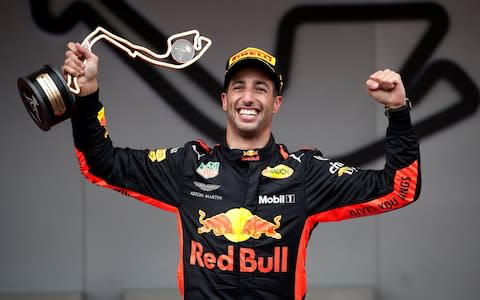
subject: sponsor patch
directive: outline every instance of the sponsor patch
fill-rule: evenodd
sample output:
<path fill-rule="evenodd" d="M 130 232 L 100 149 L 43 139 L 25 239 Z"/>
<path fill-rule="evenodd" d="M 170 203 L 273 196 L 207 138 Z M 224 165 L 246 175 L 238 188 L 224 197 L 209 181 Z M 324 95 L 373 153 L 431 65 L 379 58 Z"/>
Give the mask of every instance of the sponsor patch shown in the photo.
<path fill-rule="evenodd" d="M 108 129 L 106 127 L 107 123 L 105 115 L 105 109 L 103 106 L 97 113 L 97 120 L 98 120 L 100 125 L 105 128 L 104 138 L 107 138 L 108 136 Z"/>
<path fill-rule="evenodd" d="M 206 155 L 204 154 L 199 153 L 196 147 L 196 145 L 192 145 L 192 148 L 193 150 L 197 155 L 198 160 L 200 160 L 201 157 Z"/>
<path fill-rule="evenodd" d="M 246 208 L 241 207 L 231 209 L 226 212 L 217 214 L 213 216 L 207 217 L 205 212 L 200 209 L 199 212 L 199 222 L 202 226 L 197 229 L 197 233 L 201 234 L 213 232 L 215 236 L 223 236 L 230 241 L 236 243 L 245 241 L 251 238 L 258 239 L 263 236 L 275 239 L 281 239 L 282 235 L 277 231 L 280 227 L 281 215 L 278 215 L 273 218 L 273 222 L 254 214 Z"/>
<path fill-rule="evenodd" d="M 97 120 L 98 120 L 100 125 L 102 126 L 106 126 L 105 110 L 103 106 L 97 113 Z"/>
<path fill-rule="evenodd" d="M 220 166 L 220 162 L 212 162 L 210 161 L 206 163 L 206 164 L 202 162 L 200 165 L 196 170 L 197 173 L 201 176 L 206 179 L 214 178 L 218 175 Z"/>
<path fill-rule="evenodd" d="M 220 188 L 220 185 L 212 184 L 208 184 L 196 181 L 194 181 L 194 185 L 196 186 L 203 191 L 208 192 L 216 190 Z"/>
<path fill-rule="evenodd" d="M 296 155 L 292 153 L 293 154 L 291 154 L 288 156 L 294 159 L 300 163 L 302 163 L 301 158 L 301 157 L 305 155 L 305 153 L 303 153 L 299 156 L 296 156 Z"/>
<path fill-rule="evenodd" d="M 148 155 L 149 159 L 153 162 L 159 162 L 163 161 L 166 157 L 166 154 L 167 150 L 165 149 L 158 149 L 156 150 L 151 150 Z"/>
<path fill-rule="evenodd" d="M 275 66 L 276 62 L 276 58 L 262 50 L 256 48 L 250 47 L 239 52 L 233 56 L 229 59 L 229 67 L 231 66 L 239 60 L 241 59 L 248 58 L 252 58 L 262 60 L 273 66 Z"/>
<path fill-rule="evenodd" d="M 248 150 L 243 152 L 241 160 L 244 161 L 259 161 L 260 159 L 260 158 L 258 150 Z"/>
<path fill-rule="evenodd" d="M 223 200 L 223 196 L 221 195 L 212 194 L 195 191 L 190 191 L 190 196 L 198 198 L 202 198 L 210 200 Z"/>
<path fill-rule="evenodd" d="M 270 195 L 272 196 L 264 195 L 259 195 L 258 202 L 258 204 L 262 205 L 263 204 L 294 204 L 295 202 L 295 194 L 284 194 L 280 195 Z"/>
<path fill-rule="evenodd" d="M 347 166 L 340 162 L 330 162 L 330 166 L 329 171 L 332 175 L 337 174 L 338 177 L 340 177 L 344 175 L 344 174 L 351 175 L 356 172 L 358 172 L 358 170 L 356 168 Z"/>
<path fill-rule="evenodd" d="M 284 179 L 289 177 L 294 173 L 293 169 L 285 165 L 281 164 L 280 164 L 272 168 L 270 166 L 263 170 L 261 174 L 265 177 L 271 178 L 274 179 Z"/>

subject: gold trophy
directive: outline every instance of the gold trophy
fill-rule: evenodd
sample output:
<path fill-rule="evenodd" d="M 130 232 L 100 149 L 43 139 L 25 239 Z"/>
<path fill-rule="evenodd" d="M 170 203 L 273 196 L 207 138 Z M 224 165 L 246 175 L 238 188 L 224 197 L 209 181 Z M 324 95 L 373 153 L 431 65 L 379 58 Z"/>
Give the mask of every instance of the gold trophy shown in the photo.
<path fill-rule="evenodd" d="M 46 64 L 43 68 L 25 77 L 18 78 L 18 90 L 27 110 L 34 121 L 42 130 L 47 131 L 53 126 L 71 117 L 74 107 L 75 97 L 80 91 L 77 82 L 77 78 L 68 75 L 66 83 L 60 71 Z M 167 49 L 165 53 L 158 54 L 147 48 L 132 43 L 127 40 L 116 35 L 101 27 L 98 27 L 83 40 L 82 45 L 90 50 L 97 41 L 103 39 L 126 53 L 133 58 L 138 58 L 154 65 L 175 69 L 182 69 L 196 62 L 206 51 L 211 46 L 212 42 L 209 38 L 203 36 L 196 30 L 187 31 L 170 36 L 167 41 Z"/>

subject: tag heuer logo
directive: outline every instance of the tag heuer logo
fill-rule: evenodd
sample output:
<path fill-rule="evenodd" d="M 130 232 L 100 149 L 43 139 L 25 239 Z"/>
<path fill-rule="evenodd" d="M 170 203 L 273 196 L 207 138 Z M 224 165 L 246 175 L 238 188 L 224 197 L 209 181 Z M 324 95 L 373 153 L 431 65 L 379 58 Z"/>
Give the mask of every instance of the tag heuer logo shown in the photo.
<path fill-rule="evenodd" d="M 217 176 L 219 171 L 220 163 L 218 162 L 210 162 L 206 163 L 206 164 L 202 162 L 198 168 L 196 170 L 197 173 L 201 176 L 206 179 L 212 178 Z"/>

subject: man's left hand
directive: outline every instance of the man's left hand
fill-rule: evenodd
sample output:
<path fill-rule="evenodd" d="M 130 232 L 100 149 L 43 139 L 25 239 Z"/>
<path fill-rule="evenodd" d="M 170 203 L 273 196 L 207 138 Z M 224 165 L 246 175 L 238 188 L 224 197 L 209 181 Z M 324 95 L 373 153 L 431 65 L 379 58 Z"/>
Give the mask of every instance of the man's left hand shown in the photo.
<path fill-rule="evenodd" d="M 378 102 L 385 105 L 386 108 L 390 109 L 394 109 L 399 108 L 407 104 L 405 98 L 406 93 L 400 74 L 388 69 L 382 71 L 378 71 L 371 75 L 366 82 L 366 86 L 368 94 L 372 97 Z"/>

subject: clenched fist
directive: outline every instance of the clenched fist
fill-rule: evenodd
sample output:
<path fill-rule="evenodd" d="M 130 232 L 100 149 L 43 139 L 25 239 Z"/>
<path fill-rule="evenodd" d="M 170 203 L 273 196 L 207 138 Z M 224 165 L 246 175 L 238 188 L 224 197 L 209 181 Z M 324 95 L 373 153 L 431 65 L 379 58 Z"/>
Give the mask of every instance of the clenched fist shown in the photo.
<path fill-rule="evenodd" d="M 378 71 L 371 75 L 366 82 L 366 86 L 368 94 L 372 97 L 378 102 L 382 104 L 389 109 L 394 109 L 399 108 L 406 105 L 405 94 L 405 90 L 400 74 L 388 69 L 382 71 Z"/>

